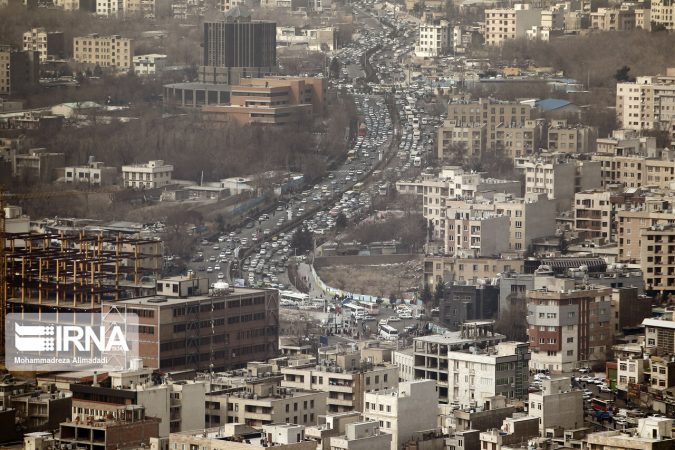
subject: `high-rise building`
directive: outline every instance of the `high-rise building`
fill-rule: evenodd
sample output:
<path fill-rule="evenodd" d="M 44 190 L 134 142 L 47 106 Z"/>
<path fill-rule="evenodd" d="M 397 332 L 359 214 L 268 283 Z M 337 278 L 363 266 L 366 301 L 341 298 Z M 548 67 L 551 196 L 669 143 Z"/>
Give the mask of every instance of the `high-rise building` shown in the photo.
<path fill-rule="evenodd" d="M 656 25 L 661 26 L 668 30 L 675 30 L 675 1 L 671 0 L 654 0 L 651 2 L 650 17 L 651 22 Z"/>
<path fill-rule="evenodd" d="M 669 132 L 671 137 L 675 138 L 675 68 L 668 68 L 665 76 L 647 76 L 637 77 L 636 82 L 617 83 L 616 100 L 616 106 L 617 118 L 623 128 L 638 130 L 664 130 Z"/>
<path fill-rule="evenodd" d="M 541 22 L 541 9 L 533 8 L 528 4 L 515 4 L 514 8 L 498 9 L 485 9 L 485 44 L 491 46 L 502 46 L 506 41 L 526 37 L 526 32 L 534 26 L 539 26 Z"/>
<path fill-rule="evenodd" d="M 535 370 L 549 370 L 553 372 L 568 372 L 581 365 L 604 362 L 613 340 L 614 332 L 611 326 L 611 306 L 612 288 L 594 286 L 569 289 L 556 289 L 555 284 L 540 289 L 528 291 L 527 295 L 528 321 L 528 332 L 532 354 L 530 367 Z"/>
<path fill-rule="evenodd" d="M 449 33 L 449 25 L 447 21 L 443 20 L 434 22 L 422 22 L 419 26 L 419 35 L 418 42 L 415 48 L 415 55 L 418 57 L 429 57 L 433 58 L 442 56 L 448 52 L 450 44 Z"/>
<path fill-rule="evenodd" d="M 276 65 L 276 23 L 264 21 L 252 21 L 250 13 L 244 7 L 236 6 L 228 11 L 225 15 L 224 20 L 205 22 L 203 32 L 203 64 L 199 69 L 200 78 L 202 82 L 213 83 L 237 84 L 242 77 L 255 77 L 264 75 L 272 72 Z"/>

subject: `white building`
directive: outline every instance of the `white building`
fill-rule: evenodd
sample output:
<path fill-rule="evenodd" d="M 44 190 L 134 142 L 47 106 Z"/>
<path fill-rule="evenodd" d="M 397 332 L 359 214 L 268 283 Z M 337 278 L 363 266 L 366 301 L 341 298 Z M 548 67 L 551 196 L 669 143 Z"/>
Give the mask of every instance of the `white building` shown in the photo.
<path fill-rule="evenodd" d="M 401 383 L 397 389 L 388 389 L 376 392 L 367 393 L 364 398 L 364 417 L 379 424 L 381 430 L 392 435 L 391 450 L 399 450 L 405 442 L 412 438 L 415 432 L 435 429 L 437 425 L 438 409 L 438 394 L 436 388 L 436 383 L 432 380 L 421 380 Z"/>
<path fill-rule="evenodd" d="M 424 58 L 428 57 L 433 58 L 445 55 L 448 52 L 450 44 L 450 29 L 447 21 L 443 20 L 431 23 L 420 22 L 419 27 L 419 32 L 418 41 L 415 50 L 415 56 Z"/>
<path fill-rule="evenodd" d="M 122 15 L 124 8 L 124 0 L 96 0 L 96 14 L 102 16 L 113 16 Z"/>
<path fill-rule="evenodd" d="M 416 338 L 414 339 L 415 379 L 434 379 L 438 384 L 440 402 L 457 405 L 463 408 L 484 404 L 487 399 L 496 395 L 502 395 L 508 398 L 522 398 L 527 395 L 529 370 L 528 365 L 530 357 L 528 343 L 512 342 L 500 342 L 506 337 L 493 332 L 493 321 L 463 323 L 461 331 Z"/>
<path fill-rule="evenodd" d="M 668 30 L 675 30 L 675 3 L 671 0 L 652 0 L 651 4 L 650 17 L 651 22 L 657 25 L 662 25 Z"/>
<path fill-rule="evenodd" d="M 392 363 L 398 367 L 399 373 L 399 382 L 408 381 L 414 380 L 414 357 L 413 350 L 411 347 L 410 349 L 398 350 L 392 352 Z"/>
<path fill-rule="evenodd" d="M 40 62 L 43 63 L 47 61 L 49 56 L 55 56 L 62 57 L 64 52 L 64 36 L 62 32 L 48 32 L 43 28 L 34 28 L 23 33 L 23 51 L 38 51 Z"/>
<path fill-rule="evenodd" d="M 95 186 L 106 186 L 115 184 L 118 172 L 117 168 L 104 166 L 102 162 L 91 161 L 88 164 L 80 166 L 70 166 L 64 168 L 64 181 L 67 183 L 83 183 Z"/>
<path fill-rule="evenodd" d="M 571 390 L 571 378 L 564 377 L 555 379 L 543 381 L 541 391 L 534 392 L 529 394 L 529 415 L 535 417 L 539 417 L 539 427 L 541 436 L 547 436 L 547 431 L 555 427 L 560 427 L 564 429 L 577 429 L 584 426 L 584 413 L 582 393 L 580 390 Z"/>
<path fill-rule="evenodd" d="M 502 46 L 506 41 L 520 38 L 525 38 L 528 30 L 541 24 L 541 9 L 533 8 L 528 4 L 515 4 L 513 8 L 491 9 L 485 9 L 485 43 L 489 46 Z"/>
<path fill-rule="evenodd" d="M 170 184 L 172 179 L 173 165 L 165 164 L 163 160 L 152 160 L 147 163 L 141 164 L 126 165 L 122 167 L 123 182 L 125 187 L 146 189 L 159 188 Z"/>
<path fill-rule="evenodd" d="M 133 57 L 133 65 L 134 73 L 138 75 L 155 75 L 162 72 L 166 66 L 167 55 L 161 54 L 147 54 L 145 55 L 138 55 Z"/>
<path fill-rule="evenodd" d="M 644 378 L 645 360 L 641 358 L 631 358 L 623 359 L 619 358 L 617 361 L 617 369 L 616 386 L 618 390 L 627 391 L 630 385 L 639 384 L 643 382 Z"/>
<path fill-rule="evenodd" d="M 346 434 L 329 438 L 329 446 L 330 450 L 363 450 L 386 449 L 391 446 L 392 438 L 391 434 L 381 432 L 380 428 L 377 422 L 369 421 L 350 423 L 346 425 Z"/>

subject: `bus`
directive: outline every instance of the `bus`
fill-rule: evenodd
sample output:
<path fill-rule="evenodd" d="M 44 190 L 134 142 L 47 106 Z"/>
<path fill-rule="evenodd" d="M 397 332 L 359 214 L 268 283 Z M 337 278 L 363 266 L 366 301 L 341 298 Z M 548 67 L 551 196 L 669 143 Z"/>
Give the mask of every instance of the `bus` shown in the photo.
<path fill-rule="evenodd" d="M 352 316 L 357 318 L 361 318 L 365 317 L 368 313 L 366 308 L 354 302 L 350 302 L 343 305 L 343 307 L 346 312 L 350 312 Z"/>
<path fill-rule="evenodd" d="M 305 303 L 309 302 L 310 298 L 308 294 L 290 291 L 280 291 L 280 304 L 283 306 L 298 306 Z"/>
<path fill-rule="evenodd" d="M 353 186 L 352 190 L 356 192 L 360 192 L 363 189 L 364 185 L 362 182 L 358 182 Z"/>
<path fill-rule="evenodd" d="M 389 325 L 380 325 L 379 328 L 379 334 L 383 339 L 388 340 L 394 341 L 398 340 L 398 330 L 395 328 Z"/>
<path fill-rule="evenodd" d="M 373 316 L 379 315 L 379 305 L 375 303 L 365 302 L 356 302 L 357 305 L 360 306 L 365 309 L 366 313 Z"/>
<path fill-rule="evenodd" d="M 604 400 L 597 398 L 593 398 L 591 401 L 591 406 L 593 410 L 598 411 L 610 412 L 614 411 L 614 402 L 611 400 Z"/>

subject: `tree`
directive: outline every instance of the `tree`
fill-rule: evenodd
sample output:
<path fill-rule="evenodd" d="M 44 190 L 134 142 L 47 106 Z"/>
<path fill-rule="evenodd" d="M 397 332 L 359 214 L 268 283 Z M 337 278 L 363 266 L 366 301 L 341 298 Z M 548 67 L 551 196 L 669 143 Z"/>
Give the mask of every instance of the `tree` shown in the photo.
<path fill-rule="evenodd" d="M 102 68 L 97 64 L 94 68 L 93 72 L 93 76 L 97 77 L 101 77 L 103 74 Z"/>
<path fill-rule="evenodd" d="M 341 64 L 337 57 L 334 57 L 331 62 L 329 67 L 330 75 L 331 78 L 340 78 Z"/>
<path fill-rule="evenodd" d="M 617 82 L 629 82 L 634 81 L 634 77 L 633 79 L 629 74 L 631 68 L 625 65 L 624 66 L 617 70 L 614 76 Z"/>
<path fill-rule="evenodd" d="M 340 212 L 336 217 L 335 221 L 335 225 L 337 230 L 340 231 L 346 228 L 347 226 L 347 219 L 346 215 L 342 212 Z"/>
<path fill-rule="evenodd" d="M 393 291 L 389 296 L 389 301 L 390 305 L 394 305 L 397 303 L 397 299 L 395 294 Z"/>
<path fill-rule="evenodd" d="M 421 300 L 425 308 L 428 317 L 431 317 L 430 311 L 432 307 L 433 295 L 431 291 L 430 287 L 426 282 L 423 287 L 422 292 L 420 296 L 420 300 Z"/>
<path fill-rule="evenodd" d="M 291 242 L 291 247 L 296 249 L 297 253 L 302 254 L 306 253 L 313 248 L 313 234 L 309 230 L 303 227 L 296 230 L 292 237 Z"/>
<path fill-rule="evenodd" d="M 441 300 L 444 298 L 445 292 L 445 282 L 441 280 L 437 282 L 434 294 L 434 305 L 436 306 L 440 305 Z"/>

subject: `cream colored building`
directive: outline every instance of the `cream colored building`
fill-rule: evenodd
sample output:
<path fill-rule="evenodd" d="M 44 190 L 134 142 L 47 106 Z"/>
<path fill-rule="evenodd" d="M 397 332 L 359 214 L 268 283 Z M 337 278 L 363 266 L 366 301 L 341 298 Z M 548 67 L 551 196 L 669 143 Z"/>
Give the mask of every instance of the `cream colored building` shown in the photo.
<path fill-rule="evenodd" d="M 124 0 L 96 0 L 96 14 L 100 16 L 113 17 L 122 15 L 124 10 Z"/>
<path fill-rule="evenodd" d="M 437 149 L 437 155 L 440 160 L 460 156 L 465 160 L 473 158 L 480 158 L 486 147 L 487 141 L 487 125 L 482 123 L 459 123 L 454 120 L 446 120 L 438 130 Z M 453 154 L 459 151 L 460 155 Z"/>
<path fill-rule="evenodd" d="M 328 413 L 355 411 L 362 411 L 363 405 L 363 398 L 366 392 L 398 387 L 398 368 L 391 364 L 362 364 L 360 353 L 353 354 L 339 355 L 335 364 L 309 365 L 294 367 L 286 367 L 281 370 L 283 377 L 281 384 L 284 387 L 317 391 L 329 394 L 326 401 Z"/>
<path fill-rule="evenodd" d="M 296 425 L 281 423 L 263 426 L 259 430 L 243 423 L 228 423 L 221 426 L 202 429 L 195 429 L 179 433 L 173 433 L 169 436 L 168 443 L 162 446 L 160 441 L 151 439 L 150 450 L 177 450 L 182 449 L 189 450 L 254 450 L 262 448 L 273 448 L 277 450 L 316 450 L 316 442 L 305 438 L 305 427 Z"/>
<path fill-rule="evenodd" d="M 568 125 L 566 120 L 553 120 L 548 129 L 548 150 L 552 152 L 569 153 L 589 153 L 593 151 L 595 147 L 595 141 L 597 137 L 597 128 L 580 125 Z"/>
<path fill-rule="evenodd" d="M 65 52 L 64 45 L 65 45 L 63 33 L 59 32 L 48 32 L 43 28 L 34 28 L 29 31 L 24 32 L 23 37 L 23 51 L 37 51 L 39 54 L 40 63 L 45 63 L 50 55 L 51 57 L 50 51 L 61 53 Z"/>
<path fill-rule="evenodd" d="M 159 188 L 171 184 L 173 169 L 173 165 L 165 164 L 163 160 L 152 160 L 147 163 L 122 166 L 122 175 L 124 186 L 130 188 L 137 188 L 146 189 Z"/>
<path fill-rule="evenodd" d="M 627 430 L 628 432 L 621 430 L 615 430 L 592 433 L 586 436 L 586 450 L 614 450 L 618 449 L 627 450 L 667 450 L 675 447 L 675 441 L 672 430 L 673 420 L 668 418 L 649 417 L 638 419 L 637 427 Z"/>
<path fill-rule="evenodd" d="M 403 444 L 412 438 L 415 432 L 430 430 L 437 427 L 438 411 L 436 406 L 438 402 L 438 394 L 436 388 L 436 382 L 432 380 L 420 380 L 400 383 L 397 389 L 388 389 L 376 392 L 370 392 L 365 395 L 363 415 L 365 419 L 379 424 L 380 430 L 391 435 L 391 450 L 398 450 L 403 448 Z"/>
<path fill-rule="evenodd" d="M 591 13 L 591 28 L 603 31 L 626 31 L 633 30 L 636 24 L 635 11 L 631 9 L 603 8 L 598 8 L 597 11 Z"/>
<path fill-rule="evenodd" d="M 370 421 L 366 421 L 350 423 L 346 425 L 344 435 L 329 437 L 328 447 L 323 447 L 332 450 L 372 450 L 376 449 L 381 450 L 390 448 L 392 444 L 392 435 L 388 433 L 381 431 L 378 422 Z"/>
<path fill-rule="evenodd" d="M 537 26 L 541 24 L 541 9 L 533 8 L 528 4 L 515 4 L 513 8 L 495 9 L 485 9 L 485 43 L 489 46 L 502 46 L 506 41 L 526 37 L 527 30 L 530 30 L 533 26 Z"/>
<path fill-rule="evenodd" d="M 613 230 L 613 224 L 611 196 L 610 192 L 602 190 L 589 190 L 576 193 L 574 203 L 574 229 L 578 234 L 581 239 L 594 239 L 599 238 L 607 242 L 613 241 L 614 237 Z"/>
<path fill-rule="evenodd" d="M 92 34 L 87 36 L 75 37 L 73 50 L 74 54 L 74 60 L 79 63 L 97 65 L 103 68 L 108 67 L 128 70 L 133 68 L 132 60 L 134 55 L 133 39 L 123 38 L 119 35 L 103 36 L 96 34 Z"/>
<path fill-rule="evenodd" d="M 640 235 L 640 264 L 644 271 L 645 284 L 647 289 L 662 292 L 671 292 L 675 291 L 675 223 L 655 225 L 642 229 Z"/>
<path fill-rule="evenodd" d="M 675 2 L 671 0 L 654 0 L 651 2 L 650 21 L 655 24 L 664 26 L 668 30 L 675 30 Z"/>
<path fill-rule="evenodd" d="M 619 252 L 618 257 L 618 261 L 623 262 L 628 262 L 632 261 L 641 262 L 643 247 L 642 237 L 643 231 L 653 226 L 666 224 L 675 222 L 675 213 L 672 208 L 672 198 L 660 195 L 654 195 L 646 197 L 643 205 L 639 208 L 635 208 L 628 210 L 620 210 L 616 212 L 618 246 Z"/>
<path fill-rule="evenodd" d="M 456 281 L 464 281 L 475 282 L 479 279 L 496 278 L 498 274 L 512 272 L 522 273 L 523 269 L 523 260 L 515 258 L 460 258 L 444 256 L 439 256 L 427 255 L 424 260 L 424 279 L 433 289 L 437 283 L 444 280 Z"/>
<path fill-rule="evenodd" d="M 529 402 L 528 415 L 539 418 L 539 428 L 541 437 L 546 435 L 546 430 L 558 427 L 568 430 L 582 428 L 584 424 L 584 408 L 581 390 L 572 390 L 570 378 L 562 377 L 547 380 L 543 380 L 541 390 L 529 394 Z"/>
<path fill-rule="evenodd" d="M 515 102 L 501 101 L 490 98 L 480 98 L 477 102 L 469 100 L 455 100 L 448 103 L 447 121 L 452 121 L 456 124 L 483 124 L 487 125 L 488 132 L 494 134 L 494 130 L 501 124 L 511 126 L 521 126 L 525 125 L 526 121 L 532 119 L 533 110 L 532 106 Z M 496 136 L 488 135 L 487 140 L 494 140 Z"/>
<path fill-rule="evenodd" d="M 617 83 L 616 104 L 617 118 L 623 128 L 638 130 L 664 130 L 669 132 L 672 138 L 675 138 L 675 68 L 668 68 L 665 76 L 647 76 L 637 77 L 636 82 Z"/>

